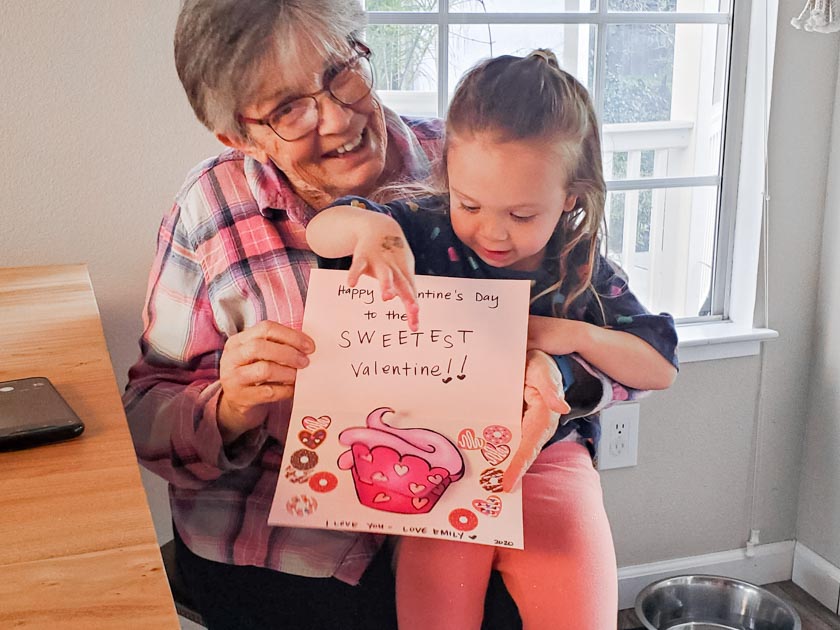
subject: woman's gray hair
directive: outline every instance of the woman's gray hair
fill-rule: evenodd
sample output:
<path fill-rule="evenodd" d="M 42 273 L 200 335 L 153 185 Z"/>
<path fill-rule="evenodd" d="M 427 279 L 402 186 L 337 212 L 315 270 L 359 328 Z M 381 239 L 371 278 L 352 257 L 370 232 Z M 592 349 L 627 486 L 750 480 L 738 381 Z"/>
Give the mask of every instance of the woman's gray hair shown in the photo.
<path fill-rule="evenodd" d="M 246 131 L 235 117 L 241 107 L 246 105 L 263 79 L 260 75 L 264 62 L 273 55 L 283 66 L 287 61 L 292 69 L 300 66 L 301 52 L 308 47 L 322 52 L 326 60 L 348 53 L 350 39 L 359 37 L 366 24 L 366 16 L 357 0 L 183 0 L 175 32 L 175 61 L 178 74 L 196 116 L 211 131 L 242 139 L 247 137 Z"/>

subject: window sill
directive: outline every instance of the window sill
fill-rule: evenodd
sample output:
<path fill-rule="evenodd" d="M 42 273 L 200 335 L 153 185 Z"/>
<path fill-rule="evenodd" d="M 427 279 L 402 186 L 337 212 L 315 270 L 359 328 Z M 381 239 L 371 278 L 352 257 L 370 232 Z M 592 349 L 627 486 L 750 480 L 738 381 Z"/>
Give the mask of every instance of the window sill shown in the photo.
<path fill-rule="evenodd" d="M 772 329 L 747 327 L 727 321 L 700 324 L 685 324 L 677 327 L 679 342 L 679 359 L 681 364 L 710 360 L 750 356 L 758 354 L 760 350 L 760 342 L 778 337 L 778 332 Z"/>

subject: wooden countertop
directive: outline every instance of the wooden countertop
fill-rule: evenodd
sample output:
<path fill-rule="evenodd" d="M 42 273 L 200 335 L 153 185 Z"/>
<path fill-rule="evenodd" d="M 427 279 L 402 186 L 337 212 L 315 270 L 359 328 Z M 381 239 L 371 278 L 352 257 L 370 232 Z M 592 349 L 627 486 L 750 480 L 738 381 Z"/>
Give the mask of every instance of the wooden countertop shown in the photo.
<path fill-rule="evenodd" d="M 85 265 L 0 269 L 0 381 L 41 375 L 49 378 L 86 425 L 84 433 L 73 440 L 15 452 L 0 452 L 0 627 L 109 629 L 126 627 L 163 629 L 179 627 L 162 563 L 131 440 L 103 334 L 98 309 Z"/>

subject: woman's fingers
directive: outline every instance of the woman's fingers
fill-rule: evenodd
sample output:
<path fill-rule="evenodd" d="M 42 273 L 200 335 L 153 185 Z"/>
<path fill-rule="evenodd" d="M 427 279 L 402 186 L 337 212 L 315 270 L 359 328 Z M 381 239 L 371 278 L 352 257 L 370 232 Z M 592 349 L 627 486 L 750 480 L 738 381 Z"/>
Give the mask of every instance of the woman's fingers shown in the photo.
<path fill-rule="evenodd" d="M 532 349 L 528 351 L 527 358 L 525 380 L 526 386 L 534 387 L 539 393 L 547 406 L 556 413 L 564 414 L 570 412 L 570 407 L 560 393 L 563 389 L 563 382 L 562 375 L 554 359 L 542 351 Z"/>
<path fill-rule="evenodd" d="M 527 471 L 539 455 L 543 446 L 554 434 L 558 427 L 560 415 L 552 411 L 545 400 L 537 389 L 526 386 L 524 390 L 524 397 L 526 408 L 522 422 L 522 438 L 519 447 L 513 457 L 509 468 L 510 474 L 506 471 L 503 481 L 503 491 L 510 491 Z"/>
<path fill-rule="evenodd" d="M 297 369 L 275 363 L 268 361 L 260 361 L 241 366 L 237 371 L 236 378 L 240 386 L 244 387 L 261 385 L 266 383 L 280 385 L 293 385 L 296 380 Z"/>
<path fill-rule="evenodd" d="M 295 369 L 306 367 L 309 361 L 308 353 L 291 344 L 262 338 L 254 338 L 243 341 L 236 347 L 231 350 L 228 360 L 236 366 L 245 366 L 262 362 L 282 366 L 287 366 Z M 302 346 L 305 342 L 299 339 L 290 340 Z M 267 375 L 262 381 L 273 380 Z"/>
<path fill-rule="evenodd" d="M 235 346 L 241 346 L 255 340 L 290 346 L 306 354 L 311 353 L 315 348 L 314 343 L 310 337 L 303 332 L 269 320 L 264 320 L 231 337 L 226 345 L 231 344 Z"/>
<path fill-rule="evenodd" d="M 552 414 L 544 400 L 536 389 L 526 386 L 524 392 L 526 408 L 522 421 L 522 436 L 519 446 L 503 476 L 503 492 L 510 492 L 517 484 L 536 459 L 545 443 L 557 429 L 557 416 Z"/>
<path fill-rule="evenodd" d="M 265 410 L 260 408 L 267 403 L 290 398 L 293 394 L 297 370 L 309 364 L 308 356 L 315 348 L 314 343 L 308 335 L 275 322 L 263 321 L 229 338 L 223 350 L 220 360 L 220 378 L 222 390 L 218 416 L 219 424 L 226 436 L 233 437 L 259 425 L 265 418 Z"/>

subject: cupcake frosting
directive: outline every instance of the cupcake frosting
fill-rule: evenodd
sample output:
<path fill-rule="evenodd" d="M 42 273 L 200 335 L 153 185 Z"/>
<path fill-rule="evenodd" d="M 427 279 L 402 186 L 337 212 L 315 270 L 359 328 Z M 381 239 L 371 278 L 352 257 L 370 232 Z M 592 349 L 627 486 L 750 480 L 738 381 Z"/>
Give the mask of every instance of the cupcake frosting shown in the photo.
<path fill-rule="evenodd" d="M 430 467 L 446 469 L 449 473 L 451 481 L 456 481 L 464 475 L 464 462 L 456 446 L 444 436 L 434 431 L 420 428 L 395 428 L 385 423 L 382 418 L 386 414 L 395 412 L 390 407 L 380 407 L 371 412 L 366 419 L 366 427 L 355 427 L 344 430 L 339 436 L 339 442 L 348 446 L 361 445 L 371 452 L 377 447 L 386 447 L 392 449 L 404 457 L 413 456 L 427 461 Z M 341 454 L 338 460 L 339 468 L 346 470 L 354 466 L 354 457 L 352 449 Z"/>

